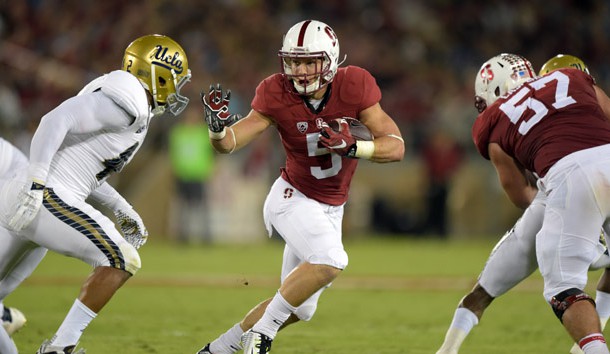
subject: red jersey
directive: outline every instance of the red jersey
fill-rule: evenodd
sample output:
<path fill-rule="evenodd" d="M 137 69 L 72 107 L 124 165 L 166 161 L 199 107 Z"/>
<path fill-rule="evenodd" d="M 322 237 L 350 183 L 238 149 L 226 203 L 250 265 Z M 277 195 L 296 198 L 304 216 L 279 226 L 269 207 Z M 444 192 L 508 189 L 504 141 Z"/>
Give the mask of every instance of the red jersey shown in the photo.
<path fill-rule="evenodd" d="M 473 126 L 472 134 L 475 145 L 482 156 L 489 160 L 488 147 L 489 143 L 498 143 L 506 153 L 514 158 L 527 169 L 537 173 L 541 178 L 560 159 L 574 152 L 610 143 L 610 123 L 599 106 L 594 88 L 594 81 L 591 76 L 577 69 L 566 68 L 554 71 L 542 77 L 529 81 L 495 102 L 478 116 Z"/>
<path fill-rule="evenodd" d="M 286 164 L 281 170 L 282 177 L 308 197 L 330 205 L 340 205 L 346 202 L 351 181 L 359 160 L 339 156 L 318 145 L 318 137 L 320 130 L 320 123 L 329 121 L 336 118 L 349 117 L 358 118 L 361 111 L 372 106 L 381 100 L 381 92 L 373 76 L 367 70 L 354 66 L 339 68 L 329 88 L 330 93 L 316 114 L 301 96 L 287 91 L 285 79 L 279 74 L 275 74 L 262 81 L 257 88 L 251 107 L 258 112 L 272 119 L 278 130 L 286 155 Z"/>

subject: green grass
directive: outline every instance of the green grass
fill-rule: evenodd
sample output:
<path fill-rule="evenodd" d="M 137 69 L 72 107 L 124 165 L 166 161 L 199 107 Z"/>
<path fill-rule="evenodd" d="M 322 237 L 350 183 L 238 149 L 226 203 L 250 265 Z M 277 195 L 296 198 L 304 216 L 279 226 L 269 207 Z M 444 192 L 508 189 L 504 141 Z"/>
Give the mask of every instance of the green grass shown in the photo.
<path fill-rule="evenodd" d="M 275 340 L 273 353 L 331 353 L 335 354 L 362 353 L 434 353 L 442 341 L 458 301 L 472 286 L 495 240 L 450 242 L 381 238 L 361 238 L 346 242 L 351 264 L 322 297 L 313 321 L 288 327 Z M 202 246 L 180 247 L 153 241 L 141 249 L 143 269 L 120 290 L 84 333 L 80 342 L 89 354 L 104 353 L 136 354 L 143 353 L 192 353 L 237 322 L 256 303 L 273 295 L 279 284 L 279 272 L 283 245 L 278 242 L 239 246 Z M 462 347 L 462 353 L 567 353 L 572 342 L 541 296 L 542 283 L 536 274 L 511 292 L 496 300 Z M 5 300 L 6 305 L 19 307 L 28 317 L 28 326 L 13 337 L 21 353 L 33 353 L 44 339 L 53 335 L 78 293 L 80 284 L 89 272 L 88 266 L 77 260 L 50 253 L 25 283 Z M 592 273 L 590 282 L 592 290 L 600 273 Z"/>

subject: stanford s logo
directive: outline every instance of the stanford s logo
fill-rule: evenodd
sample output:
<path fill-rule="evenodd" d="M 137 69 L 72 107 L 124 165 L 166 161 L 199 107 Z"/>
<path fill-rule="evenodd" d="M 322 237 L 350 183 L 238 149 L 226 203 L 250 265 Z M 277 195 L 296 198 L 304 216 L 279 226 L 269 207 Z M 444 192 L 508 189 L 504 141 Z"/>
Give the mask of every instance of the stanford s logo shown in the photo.
<path fill-rule="evenodd" d="M 284 191 L 284 199 L 288 199 L 292 197 L 294 192 L 295 191 L 291 188 L 286 188 Z"/>
<path fill-rule="evenodd" d="M 150 56 L 154 59 L 152 63 L 163 67 L 169 70 L 175 70 L 176 74 L 180 74 L 184 71 L 183 66 L 183 61 L 179 58 L 180 54 L 176 52 L 172 55 L 167 53 L 169 48 L 157 45 L 154 50 L 153 54 Z"/>
<path fill-rule="evenodd" d="M 327 25 L 324 29 L 324 30 L 329 37 L 331 38 L 332 42 L 332 46 L 335 47 L 337 46 L 337 37 L 333 30 L 329 27 Z"/>
<path fill-rule="evenodd" d="M 494 76 L 493 70 L 491 68 L 491 64 L 487 64 L 483 69 L 481 69 L 480 75 L 484 82 L 489 82 L 493 80 Z"/>
<path fill-rule="evenodd" d="M 296 123 L 298 131 L 301 133 L 305 133 L 307 131 L 308 127 L 308 123 L 306 122 L 298 122 Z"/>

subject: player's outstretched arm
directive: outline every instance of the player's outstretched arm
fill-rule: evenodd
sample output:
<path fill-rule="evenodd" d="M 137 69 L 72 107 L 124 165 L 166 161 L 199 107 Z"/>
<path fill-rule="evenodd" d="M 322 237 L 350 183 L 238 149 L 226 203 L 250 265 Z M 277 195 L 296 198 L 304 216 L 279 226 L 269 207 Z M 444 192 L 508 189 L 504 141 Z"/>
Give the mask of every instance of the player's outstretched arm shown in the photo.
<path fill-rule="evenodd" d="M 259 113 L 253 110 L 244 118 L 242 119 L 241 115 L 229 113 L 229 105 L 231 92 L 228 90 L 223 94 L 222 87 L 218 83 L 214 88 L 213 84 L 207 94 L 201 93 L 202 103 L 204 107 L 205 120 L 209 130 L 210 140 L 214 148 L 221 153 L 231 153 L 246 145 L 251 141 L 258 136 L 271 124 L 271 120 Z"/>

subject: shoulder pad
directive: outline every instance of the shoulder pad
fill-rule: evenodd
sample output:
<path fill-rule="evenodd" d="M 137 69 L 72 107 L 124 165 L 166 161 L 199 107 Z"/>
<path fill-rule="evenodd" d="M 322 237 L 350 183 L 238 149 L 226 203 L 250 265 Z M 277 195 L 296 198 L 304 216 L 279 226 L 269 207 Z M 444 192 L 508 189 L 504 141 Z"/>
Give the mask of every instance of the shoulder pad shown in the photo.
<path fill-rule="evenodd" d="M 252 108 L 264 114 L 274 115 L 272 111 L 284 109 L 293 105 L 298 105 L 302 104 L 301 99 L 295 94 L 290 93 L 284 86 L 283 77 L 279 74 L 274 74 L 263 80 L 257 87 L 255 97 L 252 103 Z"/>
<path fill-rule="evenodd" d="M 349 104 L 357 104 L 361 102 L 365 93 L 364 89 L 367 83 L 366 81 L 368 72 L 361 68 L 353 66 L 347 66 L 338 70 L 336 79 L 342 83 L 339 86 L 339 96 L 342 101 Z"/>
<path fill-rule="evenodd" d="M 101 91 L 129 114 L 138 120 L 142 117 L 148 117 L 149 113 L 149 105 L 145 90 L 137 78 L 130 73 L 120 70 L 115 70 L 94 80 L 84 87 L 79 94 L 90 93 L 100 88 Z"/>

